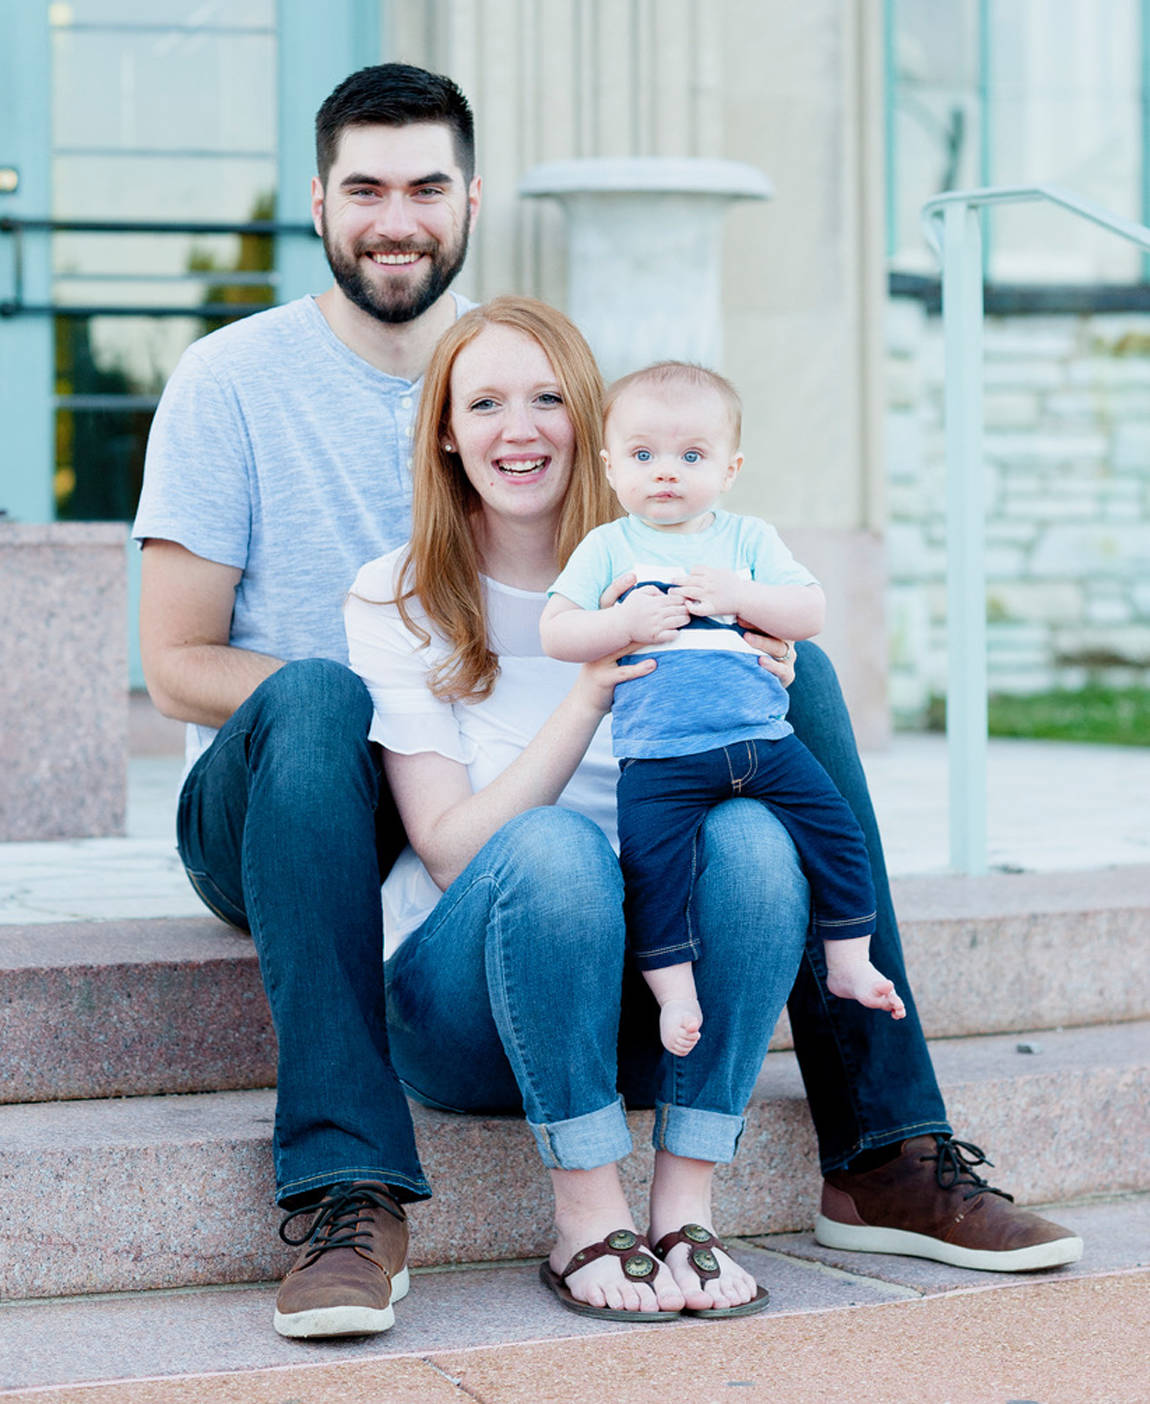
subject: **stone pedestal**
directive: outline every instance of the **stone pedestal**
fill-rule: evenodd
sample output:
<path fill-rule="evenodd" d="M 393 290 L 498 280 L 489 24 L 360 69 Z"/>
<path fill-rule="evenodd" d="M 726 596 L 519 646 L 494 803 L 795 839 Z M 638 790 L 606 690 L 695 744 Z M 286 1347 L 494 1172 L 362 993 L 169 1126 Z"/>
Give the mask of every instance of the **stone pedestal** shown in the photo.
<path fill-rule="evenodd" d="M 562 205 L 568 228 L 568 313 L 588 339 L 607 382 L 656 360 L 681 359 L 719 368 L 723 351 L 721 267 L 723 214 L 735 199 L 768 199 L 773 191 L 767 178 L 752 166 L 732 161 L 690 158 L 633 157 L 572 159 L 535 166 L 520 182 L 520 195 L 556 198 Z"/>
<path fill-rule="evenodd" d="M 123 834 L 126 811 L 128 694 L 126 617 L 125 524 L 117 523 L 0 524 L 0 841 L 70 838 Z"/>

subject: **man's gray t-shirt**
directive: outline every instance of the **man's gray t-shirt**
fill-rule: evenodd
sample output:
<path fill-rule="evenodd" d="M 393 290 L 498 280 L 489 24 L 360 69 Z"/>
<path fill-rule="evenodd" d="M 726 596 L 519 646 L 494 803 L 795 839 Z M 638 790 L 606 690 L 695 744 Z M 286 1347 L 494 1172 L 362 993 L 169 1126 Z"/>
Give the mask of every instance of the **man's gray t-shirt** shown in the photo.
<path fill-rule="evenodd" d="M 359 357 L 333 334 L 314 299 L 310 296 L 247 318 L 195 342 L 184 354 L 161 398 L 149 438 L 144 483 L 132 536 L 173 540 L 202 558 L 241 569 L 230 634 L 231 645 L 288 660 L 317 657 L 348 661 L 340 606 L 361 565 L 390 551 L 409 537 L 411 432 L 422 384 L 385 375 Z M 190 728 L 189 759 L 211 741 L 210 729 Z M 471 304 L 456 296 L 459 312 Z"/>

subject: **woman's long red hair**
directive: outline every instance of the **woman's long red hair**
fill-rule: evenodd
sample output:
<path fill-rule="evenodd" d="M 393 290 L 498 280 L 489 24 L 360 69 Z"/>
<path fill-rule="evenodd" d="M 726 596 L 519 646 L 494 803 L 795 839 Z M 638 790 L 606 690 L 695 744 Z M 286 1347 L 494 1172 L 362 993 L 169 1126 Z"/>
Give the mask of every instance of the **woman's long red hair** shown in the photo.
<path fill-rule="evenodd" d="M 491 693 L 498 671 L 498 658 L 489 647 L 478 556 L 472 526 L 481 502 L 463 471 L 458 457 L 442 448 L 449 434 L 451 373 L 458 354 L 490 325 L 510 327 L 536 340 L 550 361 L 574 430 L 574 458 L 570 483 L 557 526 L 555 546 L 560 568 L 587 531 L 619 515 L 601 464 L 603 382 L 592 353 L 577 327 L 561 313 L 536 299 L 503 295 L 461 316 L 437 343 L 425 376 L 413 438 L 413 507 L 411 539 L 399 566 L 396 604 L 408 628 L 427 643 L 430 636 L 410 615 L 406 602 L 417 596 L 433 627 L 451 645 L 448 657 L 430 674 L 429 685 L 436 695 L 447 700 L 480 700 Z"/>

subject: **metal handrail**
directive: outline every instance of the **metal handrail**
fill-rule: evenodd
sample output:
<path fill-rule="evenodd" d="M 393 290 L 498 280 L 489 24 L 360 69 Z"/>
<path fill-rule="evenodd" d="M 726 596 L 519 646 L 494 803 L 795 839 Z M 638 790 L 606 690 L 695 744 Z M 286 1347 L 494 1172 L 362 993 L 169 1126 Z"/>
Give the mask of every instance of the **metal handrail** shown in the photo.
<path fill-rule="evenodd" d="M 26 229 L 44 232 L 130 233 L 186 233 L 204 235 L 237 234 L 304 234 L 316 237 L 313 225 L 305 223 L 269 221 L 224 222 L 218 221 L 169 221 L 101 219 L 63 219 L 41 216 L 18 216 L 9 214 L 0 216 L 0 232 L 9 233 Z"/>
<path fill-rule="evenodd" d="M 1040 184 L 1035 186 L 978 188 L 965 191 L 951 191 L 935 197 L 923 205 L 922 218 L 925 236 L 932 249 L 941 260 L 943 244 L 941 234 L 946 208 L 953 204 L 984 207 L 1010 203 L 1034 203 L 1045 200 L 1089 220 L 1150 251 L 1150 228 L 1116 214 L 1057 185 Z"/>
<path fill-rule="evenodd" d="M 47 315 L 74 318 L 100 316 L 198 317 L 203 318 L 240 317 L 263 309 L 264 303 L 218 303 L 193 305 L 148 305 L 27 303 L 24 299 L 24 270 L 23 241 L 25 232 L 46 233 L 136 233 L 160 235 L 187 234 L 201 236 L 242 235 L 318 237 L 310 224 L 264 220 L 237 222 L 97 219 L 59 219 L 50 217 L 5 215 L 0 218 L 0 233 L 13 237 L 13 297 L 0 301 L 0 319 L 23 315 Z M 204 270 L 203 281 L 227 282 L 227 270 Z M 261 284 L 274 288 L 277 276 L 271 270 Z M 250 283 L 256 282 L 249 274 L 241 280 Z"/>
<path fill-rule="evenodd" d="M 923 205 L 922 220 L 926 239 L 942 263 L 942 305 L 944 340 L 944 411 L 947 490 L 947 613 L 948 659 L 947 712 L 951 867 L 962 873 L 984 873 L 987 869 L 987 707 L 985 525 L 982 402 L 983 273 L 979 210 L 993 205 L 1047 201 L 1084 218 L 1150 252 L 1150 227 L 1140 225 L 1053 184 L 1019 187 L 994 187 L 946 192 Z"/>

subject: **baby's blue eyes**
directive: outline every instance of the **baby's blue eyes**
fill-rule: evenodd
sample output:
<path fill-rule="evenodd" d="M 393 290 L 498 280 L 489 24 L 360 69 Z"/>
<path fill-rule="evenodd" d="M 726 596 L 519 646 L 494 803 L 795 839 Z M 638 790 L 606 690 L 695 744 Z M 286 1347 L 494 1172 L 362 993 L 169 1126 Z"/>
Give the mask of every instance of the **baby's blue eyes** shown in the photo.
<path fill-rule="evenodd" d="M 654 456 L 651 451 L 644 448 L 633 451 L 635 460 L 641 463 L 648 463 L 653 461 Z M 688 464 L 696 464 L 702 460 L 702 454 L 696 450 L 690 450 L 683 453 L 682 458 Z"/>

